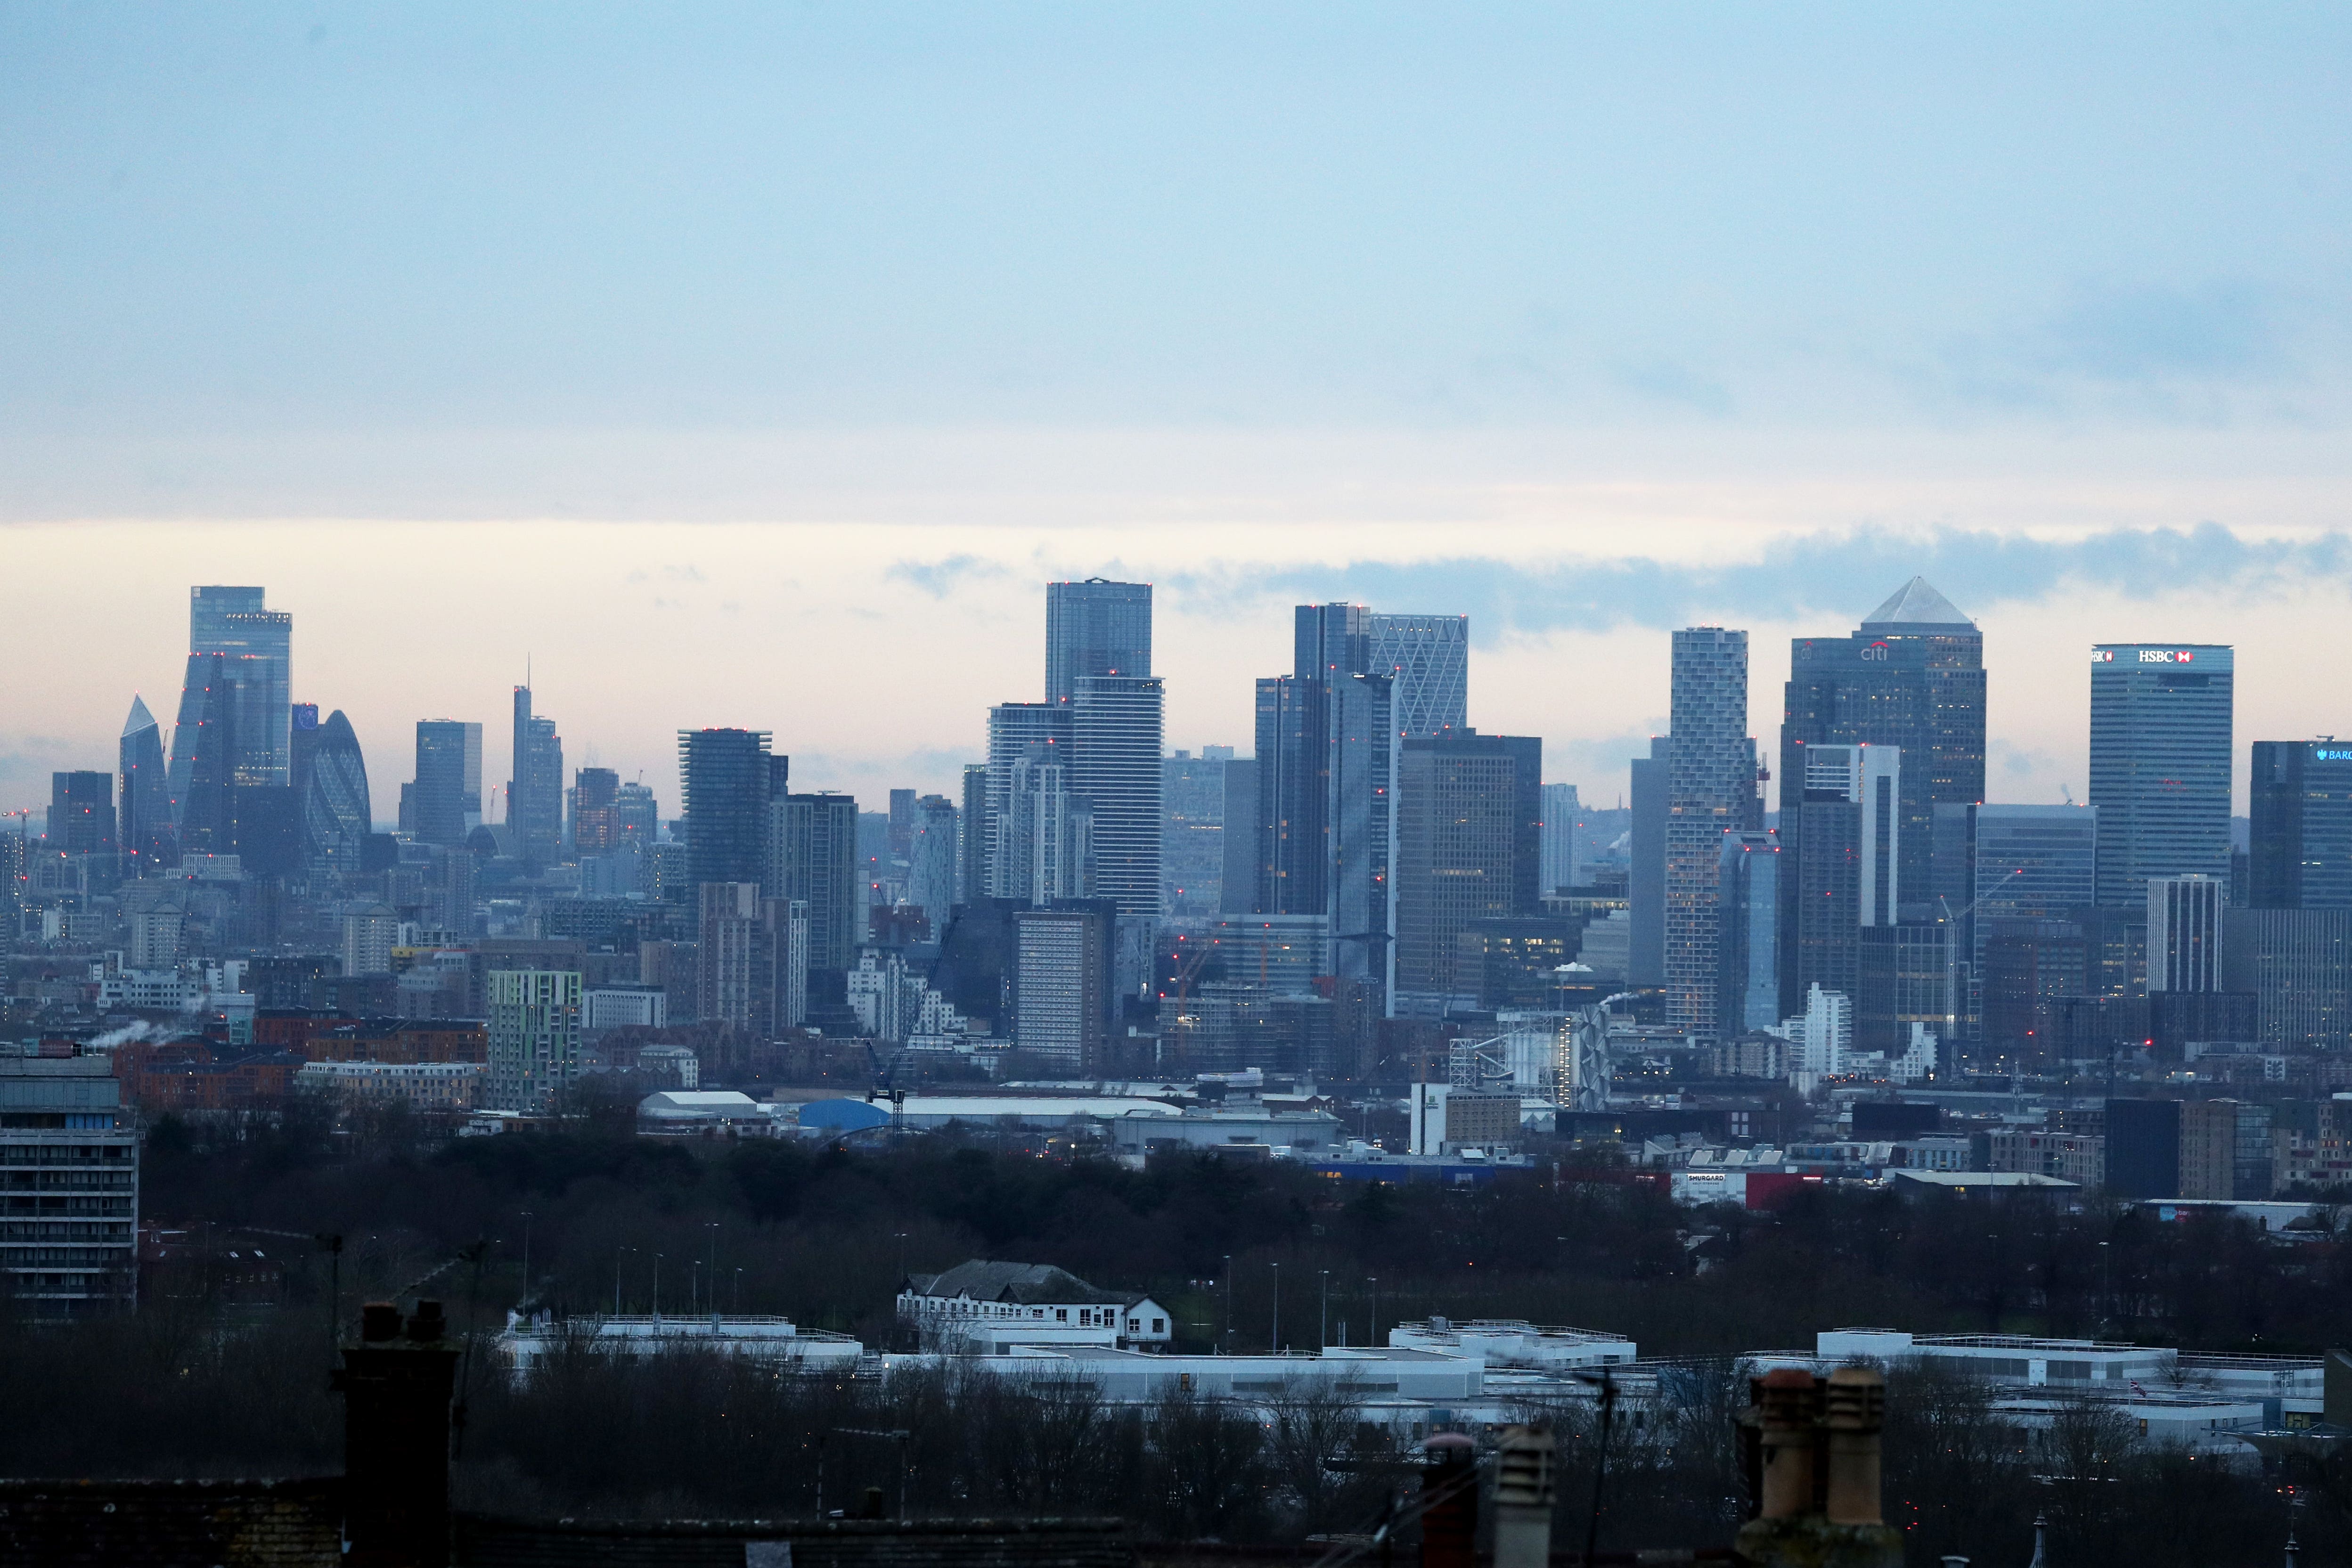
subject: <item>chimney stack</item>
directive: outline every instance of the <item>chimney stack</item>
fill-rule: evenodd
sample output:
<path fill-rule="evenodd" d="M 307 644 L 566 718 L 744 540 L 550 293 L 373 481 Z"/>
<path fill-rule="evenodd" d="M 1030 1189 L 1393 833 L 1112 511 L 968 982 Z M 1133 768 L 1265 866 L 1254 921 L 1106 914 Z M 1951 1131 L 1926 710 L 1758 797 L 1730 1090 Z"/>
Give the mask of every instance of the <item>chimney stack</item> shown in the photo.
<path fill-rule="evenodd" d="M 1497 1458 L 1493 1568 L 1549 1568 L 1555 1494 L 1555 1440 L 1551 1432 L 1542 1426 L 1513 1426 L 1501 1437 Z"/>
<path fill-rule="evenodd" d="M 1477 1472 L 1471 1438 L 1459 1433 L 1439 1433 L 1424 1443 L 1424 1466 L 1419 1489 L 1422 1501 L 1422 1568 L 1474 1568 L 1478 1501 Z"/>
<path fill-rule="evenodd" d="M 1872 1367 L 1842 1367 L 1824 1381 L 1804 1369 L 1780 1368 L 1751 1382 L 1751 1409 L 1742 1415 L 1741 1447 L 1756 1514 L 1739 1533 L 1737 1545 L 1741 1559 L 1760 1568 L 1901 1568 L 1903 1554 L 1900 1534 L 1882 1522 L 1880 1470 L 1885 1392 L 1883 1374 Z"/>
<path fill-rule="evenodd" d="M 457 1352 L 444 1342 L 446 1324 L 440 1301 L 419 1300 L 415 1313 L 404 1320 L 394 1303 L 368 1303 L 362 1310 L 361 1343 L 342 1347 L 343 1366 L 334 1380 L 346 1403 L 345 1519 L 346 1568 L 446 1568 L 449 1559 L 448 1462 L 451 1394 Z"/>

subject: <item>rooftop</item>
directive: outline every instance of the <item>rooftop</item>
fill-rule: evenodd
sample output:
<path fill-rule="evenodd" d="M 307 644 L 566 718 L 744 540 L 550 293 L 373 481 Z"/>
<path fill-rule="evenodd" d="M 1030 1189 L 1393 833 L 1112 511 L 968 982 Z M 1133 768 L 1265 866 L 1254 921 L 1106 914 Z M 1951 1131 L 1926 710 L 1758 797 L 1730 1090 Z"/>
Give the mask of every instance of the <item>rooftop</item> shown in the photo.
<path fill-rule="evenodd" d="M 1861 622 L 1863 628 L 1898 626 L 1946 626 L 1973 629 L 1973 623 L 1921 576 L 1916 575 Z"/>

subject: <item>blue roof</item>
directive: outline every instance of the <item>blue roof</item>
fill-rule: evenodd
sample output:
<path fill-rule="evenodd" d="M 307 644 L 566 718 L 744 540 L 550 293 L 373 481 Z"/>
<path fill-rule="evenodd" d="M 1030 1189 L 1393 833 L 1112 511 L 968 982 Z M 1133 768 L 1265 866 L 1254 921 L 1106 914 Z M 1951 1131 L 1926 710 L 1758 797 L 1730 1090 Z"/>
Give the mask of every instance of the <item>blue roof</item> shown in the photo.
<path fill-rule="evenodd" d="M 835 1099 L 808 1102 L 801 1107 L 799 1123 L 804 1127 L 824 1127 L 852 1131 L 885 1125 L 890 1119 L 887 1109 L 861 1100 Z"/>

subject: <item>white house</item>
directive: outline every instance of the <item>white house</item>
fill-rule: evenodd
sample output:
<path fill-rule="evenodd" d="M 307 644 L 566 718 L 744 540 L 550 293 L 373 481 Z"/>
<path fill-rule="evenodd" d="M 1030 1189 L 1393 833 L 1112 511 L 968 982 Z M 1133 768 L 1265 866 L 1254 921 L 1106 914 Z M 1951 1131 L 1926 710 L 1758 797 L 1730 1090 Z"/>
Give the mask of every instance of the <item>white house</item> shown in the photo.
<path fill-rule="evenodd" d="M 918 1331 L 926 1349 L 999 1354 L 1019 1346 L 1102 1346 L 1130 1349 L 1163 1347 L 1172 1340 L 1172 1317 L 1169 1310 L 1148 1296 L 1098 1289 L 1057 1267 L 974 1259 L 938 1275 L 910 1275 L 903 1281 L 898 1300 L 898 1317 Z"/>

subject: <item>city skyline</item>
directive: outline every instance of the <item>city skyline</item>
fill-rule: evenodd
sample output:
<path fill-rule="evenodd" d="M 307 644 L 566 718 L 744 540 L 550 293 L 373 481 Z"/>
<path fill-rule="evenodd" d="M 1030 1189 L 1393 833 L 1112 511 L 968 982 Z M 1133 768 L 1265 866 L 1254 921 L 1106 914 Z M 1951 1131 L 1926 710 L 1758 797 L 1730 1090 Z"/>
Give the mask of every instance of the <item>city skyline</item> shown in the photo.
<path fill-rule="evenodd" d="M 843 711 L 835 690 L 782 683 L 770 698 L 721 700 L 696 681 L 649 688 L 643 676 L 607 679 L 629 648 L 591 650 L 577 673 L 537 660 L 534 679 L 545 707 L 565 715 L 567 765 L 604 765 L 652 785 L 667 816 L 678 811 L 673 743 L 678 727 L 745 724 L 775 730 L 810 785 L 876 796 L 888 784 L 961 797 L 961 764 L 985 755 L 984 716 L 1001 671 L 1017 691 L 1033 688 L 1045 586 L 1041 578 L 1023 609 L 1036 620 L 1001 626 L 962 667 L 938 670 L 939 689 L 912 684 L 879 715 L 869 703 Z M 369 616 L 286 577 L 266 583 L 271 607 L 295 616 L 293 699 L 345 710 L 373 770 L 407 752 L 419 718 L 485 721 L 484 779 L 511 776 L 505 714 L 513 679 L 488 668 L 468 677 L 463 639 L 491 637 L 479 626 L 449 628 L 458 646 L 436 649 L 412 683 L 366 659 Z M 1577 784 L 1589 808 L 1612 806 L 1625 789 L 1625 762 L 1665 729 L 1666 632 L 1627 626 L 1609 635 L 1627 668 L 1626 680 L 1586 691 L 1514 689 L 1536 662 L 1514 632 L 1500 647 L 1486 644 L 1474 609 L 1472 724 L 1485 731 L 1541 734 L 1546 742 L 1546 781 Z M 2089 700 L 2082 683 L 2042 681 L 2033 666 L 2050 659 L 2078 667 L 2097 638 L 2067 637 L 2068 626 L 2000 600 L 1966 608 L 1985 634 L 1990 710 L 1986 799 L 2027 804 L 2087 795 Z M 1157 584 L 1167 700 L 1167 747 L 1251 746 L 1250 671 L 1227 685 L 1235 647 L 1270 646 L 1275 668 L 1288 665 L 1289 605 L 1260 594 L 1247 611 L 1163 579 Z M 172 622 L 111 641 L 23 699 L 52 711 L 35 734 L 0 737 L 0 789 L 26 796 L 0 807 L 39 806 L 51 772 L 110 765 L 121 721 L 84 710 L 66 714 L 62 694 L 97 686 L 97 675 L 130 663 L 129 648 L 185 641 L 186 584 L 168 589 Z M 2335 732 L 2326 691 L 2284 678 L 2290 662 L 2306 660 L 2298 630 L 2248 606 L 2242 616 L 2194 612 L 2177 601 L 2158 611 L 2117 604 L 2116 619 L 2236 627 L 2238 657 L 2251 671 L 2237 693 L 2239 734 L 2286 740 Z M 1789 640 L 1821 629 L 1811 611 L 1803 619 L 1727 621 L 1751 631 L 1750 712 L 1766 756 L 1775 756 Z M 180 693 L 153 679 L 98 694 L 118 715 L 134 692 L 153 710 L 175 711 Z M 1406 580 L 1388 586 L 1381 607 L 1436 615 Z M 1912 574 L 1887 577 L 1840 615 L 1850 626 Z M 2233 767 L 2233 812 L 2247 812 L 2244 758 Z M 641 737 L 638 715 L 668 716 L 660 733 Z M 957 595 L 915 595 L 934 616 Z M 1649 689 L 1655 689 L 1654 730 L 1639 721 Z M 955 689 L 984 692 L 970 708 L 950 700 Z M 388 823 L 392 806 L 378 783 L 377 816 Z M 148 663 L 184 666 L 185 647 Z M 1636 722 L 1608 730 L 1609 706 Z M 2024 709 L 2028 721 L 2004 729 L 2002 715 Z M 726 639 L 712 635 L 713 658 L 725 657 Z M 68 739 L 76 727 L 91 732 L 86 744 Z M 2227 642 L 2209 633 L 2179 642 Z"/>

